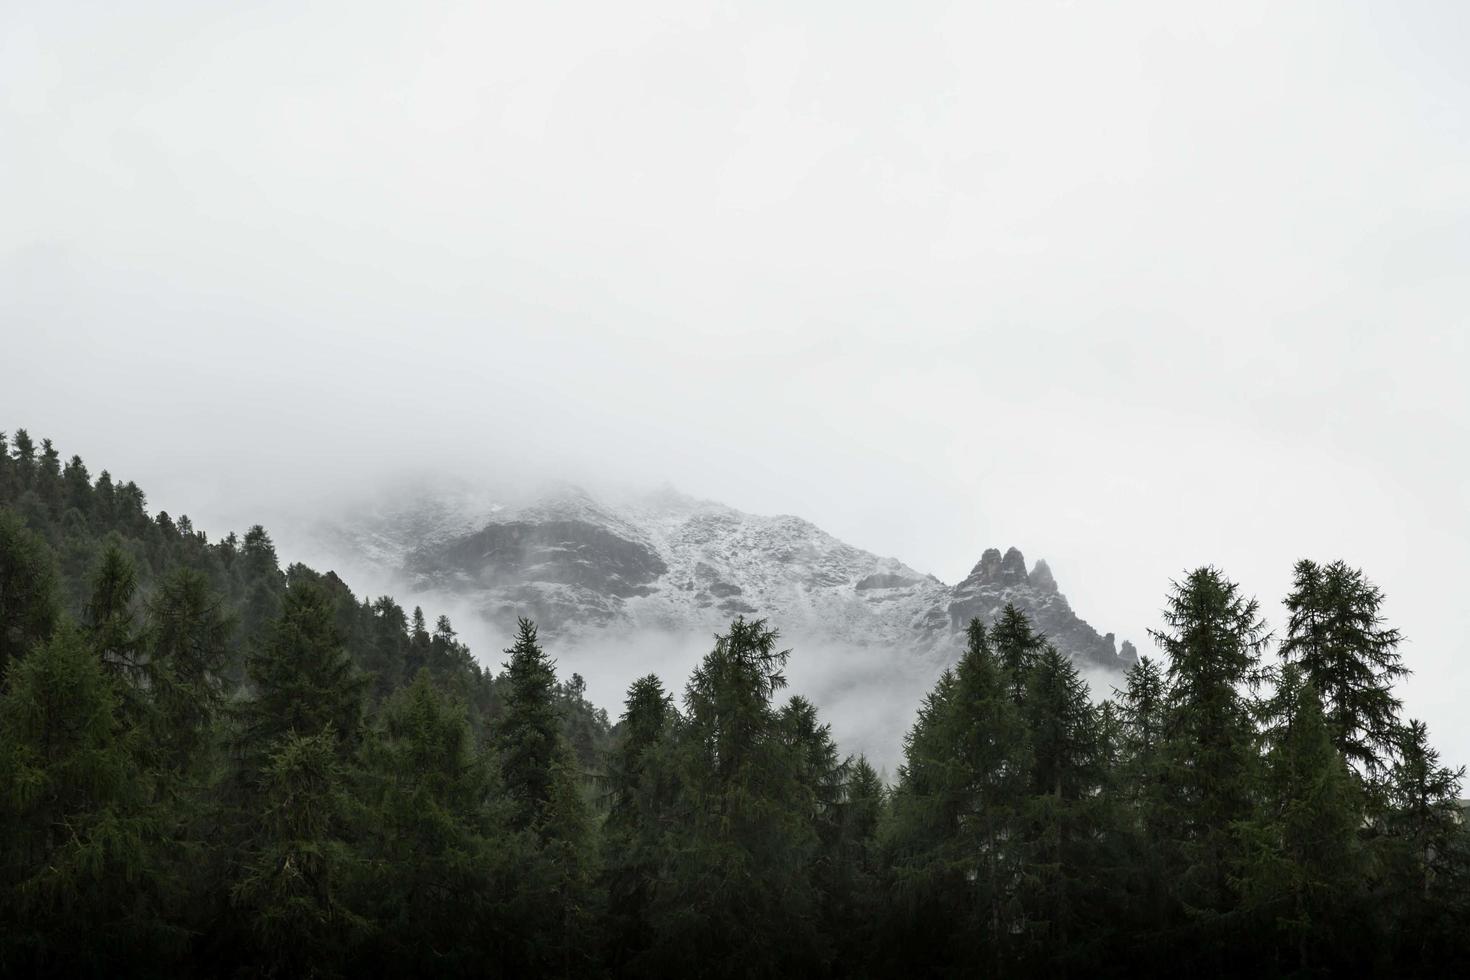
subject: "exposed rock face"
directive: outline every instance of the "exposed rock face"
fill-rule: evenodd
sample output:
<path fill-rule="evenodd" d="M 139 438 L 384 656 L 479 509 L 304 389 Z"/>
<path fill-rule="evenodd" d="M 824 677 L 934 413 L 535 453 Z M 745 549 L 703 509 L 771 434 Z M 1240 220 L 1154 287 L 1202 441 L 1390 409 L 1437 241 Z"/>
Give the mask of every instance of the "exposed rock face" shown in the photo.
<path fill-rule="evenodd" d="M 968 577 L 954 587 L 948 609 L 951 628 L 958 632 L 975 617 L 986 623 L 993 621 L 1007 603 L 1013 603 L 1028 615 L 1036 629 L 1074 659 L 1103 666 L 1125 668 L 1137 660 L 1131 643 L 1125 643 L 1123 653 L 1116 648 L 1114 634 L 1101 635 L 1074 613 L 1066 599 L 1059 591 L 1049 568 L 1042 560 L 1028 574 L 1023 554 L 1013 546 L 1003 555 L 996 549 L 988 549 Z"/>
<path fill-rule="evenodd" d="M 489 587 L 533 581 L 577 586 L 620 598 L 647 593 L 647 586 L 667 571 L 667 567 L 655 552 L 639 542 L 627 540 L 601 526 L 584 521 L 511 522 L 491 524 L 474 534 L 412 551 L 404 561 L 407 571 L 433 579 L 457 575 Z"/>
<path fill-rule="evenodd" d="M 509 506 L 465 492 L 415 499 L 353 519 L 335 529 L 335 546 L 399 570 L 410 589 L 467 598 L 487 621 L 504 624 L 520 614 L 533 617 L 546 635 L 571 644 L 591 640 L 604 631 L 652 629 L 713 633 L 736 615 L 765 615 L 795 641 L 892 648 L 896 655 L 951 657 L 965 626 L 975 615 L 989 623 L 1008 601 L 1023 609 L 1061 650 L 1082 661 L 1120 670 L 1137 658 L 1130 643 L 1117 651 L 1112 634 L 1101 635 L 1073 612 L 1044 561 L 1029 571 L 1020 550 L 987 549 L 968 577 L 952 588 L 893 559 L 879 557 L 841 542 L 801 518 L 755 516 L 667 491 L 607 504 L 574 487 L 560 487 L 521 506 Z"/>

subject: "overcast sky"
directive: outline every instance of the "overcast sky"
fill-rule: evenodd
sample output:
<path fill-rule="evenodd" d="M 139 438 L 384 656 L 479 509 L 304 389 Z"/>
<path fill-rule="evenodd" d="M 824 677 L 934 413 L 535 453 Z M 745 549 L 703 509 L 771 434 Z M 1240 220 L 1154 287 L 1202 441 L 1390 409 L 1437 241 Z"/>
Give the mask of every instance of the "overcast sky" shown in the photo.
<path fill-rule="evenodd" d="M 1470 6 L 1462 2 L 998 3 L 384 3 L 10 2 L 0 13 L 0 428 L 26 427 L 146 488 L 153 503 L 217 531 L 401 466 L 663 483 L 756 512 L 801 514 L 848 541 L 956 582 L 991 544 L 1047 558 L 1077 610 L 1099 628 L 1146 643 L 1170 577 L 1212 561 L 1262 599 L 1274 626 L 1295 558 L 1348 559 L 1382 585 L 1415 675 L 1406 696 L 1451 759 L 1470 763 L 1467 568 L 1470 527 Z"/>

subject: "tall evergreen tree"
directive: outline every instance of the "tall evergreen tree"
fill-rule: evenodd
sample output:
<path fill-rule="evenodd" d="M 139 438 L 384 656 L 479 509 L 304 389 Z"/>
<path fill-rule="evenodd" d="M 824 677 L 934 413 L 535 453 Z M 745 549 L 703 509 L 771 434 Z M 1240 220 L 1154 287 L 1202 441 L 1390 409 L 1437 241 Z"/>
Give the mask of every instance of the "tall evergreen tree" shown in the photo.
<path fill-rule="evenodd" d="M 668 745 L 678 715 L 658 676 L 650 674 L 635 680 L 628 691 L 620 724 L 620 738 L 609 758 L 607 777 L 607 816 L 603 826 L 603 871 L 607 894 L 609 959 L 619 969 L 651 944 L 652 932 L 648 911 L 652 898 L 652 886 L 659 873 L 664 829 L 675 816 L 674 796 L 677 785 L 670 770 Z"/>
<path fill-rule="evenodd" d="M 1361 810 L 1357 788 L 1344 760 L 1333 744 L 1316 689 L 1294 664 L 1285 670 L 1266 709 L 1269 719 L 1262 811 L 1243 824 L 1247 852 L 1240 878 L 1244 906 L 1258 918 L 1262 929 L 1279 936 L 1272 970 L 1308 972 L 1328 966 L 1337 971 L 1349 970 L 1357 959 L 1342 954 L 1356 946 L 1357 924 L 1362 921 L 1358 901 L 1365 870 L 1357 834 Z"/>
<path fill-rule="evenodd" d="M 496 744 L 502 784 L 511 805 L 511 827 L 530 832 L 539 845 L 539 866 L 546 876 L 553 904 L 544 913 L 543 968 L 569 973 L 577 969 L 583 957 L 595 951 L 595 944 L 577 945 L 578 934 L 585 930 L 590 911 L 591 843 L 589 820 L 570 748 L 563 737 L 555 699 L 556 685 L 554 665 L 539 644 L 535 625 L 529 619 L 520 618 L 516 642 L 508 649 L 504 675 L 505 713 L 496 725 Z"/>
<path fill-rule="evenodd" d="M 1176 901 L 1192 912 L 1197 938 L 1216 934 L 1219 919 L 1237 905 L 1235 881 L 1242 856 L 1234 825 L 1252 815 L 1258 778 L 1257 739 L 1249 693 L 1259 682 L 1259 660 L 1268 636 L 1255 600 L 1243 598 L 1237 585 L 1212 566 L 1194 570 L 1171 590 L 1162 616 L 1166 629 L 1151 632 L 1168 657 L 1164 725 L 1161 832 L 1174 865 L 1170 879 Z M 1193 946 L 1201 955 L 1222 957 L 1227 954 L 1220 941 Z M 1217 959 L 1212 968 L 1225 969 L 1223 961 Z"/>
<path fill-rule="evenodd" d="M 1024 699 L 1030 670 L 1045 651 L 1047 642 L 1045 636 L 1035 631 L 1029 618 L 1013 603 L 1008 602 L 989 630 L 987 640 L 1008 678 L 1008 688 L 1013 701 L 1018 704 Z"/>
<path fill-rule="evenodd" d="M 0 508 L 0 686 L 5 683 L 9 664 L 49 637 L 60 615 L 61 607 L 54 560 L 44 541 L 7 510 Z"/>
<path fill-rule="evenodd" d="M 246 953 L 249 972 L 266 977 L 332 976 L 338 973 L 367 924 L 346 900 L 356 858 L 344 838 L 348 806 L 347 785 L 338 736 L 330 722 L 314 733 L 305 736 L 291 729 L 272 742 L 259 777 L 259 813 L 230 898 L 253 940 Z"/>
<path fill-rule="evenodd" d="M 553 782 L 558 777 L 555 771 L 560 767 L 564 779 L 569 757 L 561 736 L 554 698 L 556 683 L 554 664 L 538 643 L 535 623 L 521 617 L 515 644 L 506 651 L 509 659 L 505 664 L 506 711 L 498 726 L 497 745 L 504 788 L 516 806 L 516 824 L 523 828 L 544 825 L 554 796 Z"/>
<path fill-rule="evenodd" d="M 311 739 L 330 727 L 341 759 L 349 755 L 361 735 L 363 679 L 355 670 L 342 644 L 331 598 L 320 584 L 303 580 L 285 594 L 281 613 L 264 644 L 248 660 L 247 671 L 254 695 L 240 706 L 240 745 L 248 764 L 279 753 L 280 747 L 272 744 L 288 734 Z"/>
<path fill-rule="evenodd" d="M 1321 695 L 1335 746 L 1361 774 L 1375 781 L 1391 762 L 1401 705 L 1391 686 L 1409 673 L 1397 651 L 1401 638 L 1398 630 L 1385 627 L 1380 612 L 1384 594 L 1361 573 L 1338 560 L 1324 567 L 1304 559 L 1295 566 L 1293 587 L 1285 602 L 1290 613 L 1286 637 L 1279 652 L 1284 661 L 1300 665 L 1306 678 Z"/>
<path fill-rule="evenodd" d="M 631 964 L 633 972 L 663 974 L 701 972 L 711 976 L 771 976 L 819 971 L 830 957 L 817 928 L 818 905 L 810 874 L 818 843 L 810 818 L 815 804 L 789 746 L 772 696 L 785 685 L 783 670 L 790 652 L 777 649 L 778 634 L 763 621 L 736 619 L 694 671 L 686 687 L 675 762 L 679 783 L 678 818 L 665 833 L 666 858 L 653 892 L 649 916 L 654 931 L 649 948 Z"/>
<path fill-rule="evenodd" d="M 149 799 L 150 779 L 139 763 L 136 732 L 126 725 L 113 681 L 77 631 L 64 625 L 46 642 L 9 668 L 10 685 L 0 702 L 0 881 L 0 971 L 8 975 L 112 975 L 153 972 L 149 964 L 165 964 L 182 942 L 181 930 L 159 914 L 166 896 L 157 858 L 163 844 L 164 827 Z"/>
<path fill-rule="evenodd" d="M 1412 718 L 1399 732 L 1397 750 L 1398 758 L 1389 773 L 1389 823 L 1391 831 L 1403 845 L 1408 865 L 1414 869 L 1415 890 L 1426 896 L 1432 894 L 1438 874 L 1444 870 L 1443 862 L 1455 853 L 1454 845 L 1458 827 L 1463 819 L 1458 800 L 1465 773 L 1464 767 L 1452 768 L 1442 765 L 1438 751 L 1429 743 L 1426 724 Z"/>
<path fill-rule="evenodd" d="M 1087 687 L 1070 661 L 1048 642 L 1029 670 L 1022 710 L 1032 752 L 1030 794 L 1023 830 L 1026 925 L 1023 934 L 1033 958 L 1040 955 L 1056 969 L 1090 967 L 1090 956 L 1071 962 L 1061 951 L 1092 952 L 1075 938 L 1086 926 L 1095 935 L 1106 918 L 1095 914 L 1102 892 L 1097 841 L 1102 831 L 1101 802 L 1096 796 L 1104 781 L 1099 755 L 1099 723 Z"/>
<path fill-rule="evenodd" d="M 367 746 L 364 824 L 359 833 L 363 853 L 356 904 L 373 922 L 373 933 L 358 956 L 362 972 L 389 975 L 482 976 L 530 964 L 519 949 L 529 925 L 515 893 L 529 857 L 525 837 L 510 834 L 508 805 L 496 795 L 487 759 L 475 751 L 463 706 L 445 701 L 422 671 L 412 685 L 396 694 L 385 707 L 381 728 Z"/>
<path fill-rule="evenodd" d="M 1021 851 L 1015 842 L 1031 776 L 1031 757 L 1024 722 L 1012 695 L 1011 674 L 990 647 L 979 619 L 969 623 L 967 647 L 953 670 L 944 673 L 919 710 L 918 719 L 905 741 L 905 759 L 892 800 L 893 821 L 886 835 L 898 901 L 895 921 L 904 951 L 942 973 L 982 962 L 998 975 L 1013 952 L 1011 938 L 1016 919 Z"/>
<path fill-rule="evenodd" d="M 143 668 L 140 631 L 137 625 L 134 605 L 137 589 L 137 576 L 134 564 L 115 539 L 108 543 L 92 576 L 90 594 L 84 614 L 85 627 L 95 652 L 106 669 L 125 684 L 134 687 L 141 683 Z"/>
<path fill-rule="evenodd" d="M 222 598 L 212 589 L 203 573 L 184 567 L 168 574 L 148 600 L 146 642 L 149 655 L 145 673 L 157 714 L 155 742 L 164 766 L 180 772 L 201 761 L 198 754 L 224 698 L 224 672 L 235 621 L 224 609 Z"/>

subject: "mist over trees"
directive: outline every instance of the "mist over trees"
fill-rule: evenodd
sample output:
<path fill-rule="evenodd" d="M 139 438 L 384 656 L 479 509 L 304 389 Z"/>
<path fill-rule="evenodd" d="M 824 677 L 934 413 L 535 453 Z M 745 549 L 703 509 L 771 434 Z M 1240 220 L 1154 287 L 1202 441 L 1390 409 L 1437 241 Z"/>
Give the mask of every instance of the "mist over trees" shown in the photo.
<path fill-rule="evenodd" d="M 0 440 L 0 966 L 4 975 L 465 976 L 1445 975 L 1470 956 L 1470 841 L 1458 801 L 1464 771 L 1443 766 L 1423 723 L 1404 717 L 1393 684 L 1407 673 L 1376 585 L 1345 562 L 1297 564 L 1282 632 L 1273 636 L 1249 593 L 1214 566 L 1188 571 L 1165 593 L 1157 659 L 1145 655 L 1111 691 L 1093 691 L 1015 606 L 968 626 L 963 651 L 919 705 L 892 785 L 835 743 L 817 705 L 783 693 L 788 658 L 774 623 L 736 618 L 687 679 L 644 676 L 631 684 L 617 722 L 588 702 L 579 676 L 558 680 L 554 657 L 525 619 L 498 670 L 481 666 L 445 617 L 354 594 L 335 574 L 282 563 L 263 527 L 212 542 L 183 515 L 148 514 L 144 492 L 20 432 Z"/>

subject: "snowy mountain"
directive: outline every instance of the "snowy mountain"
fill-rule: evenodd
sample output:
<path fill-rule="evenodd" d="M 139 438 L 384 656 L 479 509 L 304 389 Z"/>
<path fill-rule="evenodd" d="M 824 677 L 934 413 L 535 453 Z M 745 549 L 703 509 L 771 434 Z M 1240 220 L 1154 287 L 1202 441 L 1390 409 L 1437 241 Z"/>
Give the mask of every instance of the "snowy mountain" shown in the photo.
<path fill-rule="evenodd" d="M 839 647 L 880 648 L 947 661 L 971 616 L 989 622 L 1007 602 L 1015 602 L 1064 651 L 1083 664 L 1121 671 L 1137 658 L 1131 645 L 1099 633 L 1074 613 L 1043 561 L 1029 570 L 1019 550 L 986 550 L 970 575 L 954 587 L 901 563 L 846 544 L 797 516 L 756 516 L 669 490 L 602 500 L 573 485 L 559 484 L 516 499 L 472 487 L 417 489 L 345 515 L 319 531 L 329 554 L 390 569 L 408 593 L 443 596 L 502 628 L 525 614 L 562 647 L 585 645 L 596 639 L 649 631 L 711 635 L 737 615 L 766 617 L 787 636 Z"/>

